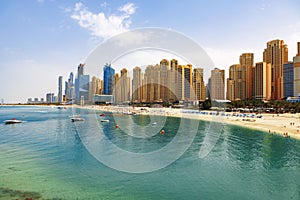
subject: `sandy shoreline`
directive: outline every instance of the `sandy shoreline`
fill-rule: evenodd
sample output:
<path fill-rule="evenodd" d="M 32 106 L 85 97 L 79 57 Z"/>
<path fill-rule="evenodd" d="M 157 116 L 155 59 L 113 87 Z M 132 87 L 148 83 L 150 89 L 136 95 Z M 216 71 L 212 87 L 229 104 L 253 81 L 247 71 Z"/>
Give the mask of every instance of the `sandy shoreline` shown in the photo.
<path fill-rule="evenodd" d="M 277 134 L 283 136 L 284 133 L 288 133 L 289 136 L 300 140 L 300 114 L 288 114 L 290 113 L 282 114 L 261 114 L 257 115 L 252 113 L 237 113 L 230 112 L 222 114 L 225 116 L 218 117 L 218 119 L 222 118 L 218 122 L 240 126 L 248 128 L 263 131 L 272 134 Z M 169 116 L 178 117 L 208 121 L 216 121 L 216 117 L 209 113 L 217 113 L 214 111 L 197 111 L 180 109 L 168 108 L 156 108 L 126 107 L 104 106 L 86 106 L 84 107 L 76 106 L 74 107 L 79 108 L 90 109 L 100 111 L 116 113 L 126 113 L 124 114 L 134 113 L 142 115 L 154 115 Z M 263 118 L 256 118 L 261 115 Z M 233 117 L 233 114 L 238 115 Z"/>
<path fill-rule="evenodd" d="M 169 116 L 178 117 L 208 121 L 216 121 L 227 124 L 231 124 L 248 128 L 263 131 L 272 134 L 277 134 L 283 136 L 283 133 L 288 133 L 289 136 L 300 140 L 300 114 L 292 114 L 288 113 L 282 114 L 260 114 L 258 115 L 251 113 L 239 113 L 227 112 L 223 114 L 224 116 L 220 117 L 216 120 L 215 116 L 209 113 L 217 113 L 214 111 L 201 111 L 180 109 L 170 108 L 155 108 L 133 107 L 102 106 L 86 106 L 82 107 L 77 105 L 60 106 L 48 105 L 27 105 L 25 106 L 55 107 L 71 107 L 84 109 L 88 109 L 106 112 L 129 114 L 130 113 L 134 113 L 142 115 L 152 115 Z M 256 117 L 260 115 L 263 117 L 261 119 Z M 17 106 L 23 106 L 25 105 L 14 105 Z"/>

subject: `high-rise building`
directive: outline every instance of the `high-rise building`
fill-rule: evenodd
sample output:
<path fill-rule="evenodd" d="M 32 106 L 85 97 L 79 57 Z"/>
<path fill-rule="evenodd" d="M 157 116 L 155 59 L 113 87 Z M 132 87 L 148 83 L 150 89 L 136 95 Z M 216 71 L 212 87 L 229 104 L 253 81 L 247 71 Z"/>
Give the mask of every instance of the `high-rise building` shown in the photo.
<path fill-rule="evenodd" d="M 48 103 L 52 103 L 53 101 L 54 93 L 47 93 L 46 96 L 46 102 Z"/>
<path fill-rule="evenodd" d="M 253 82 L 253 89 L 254 97 L 255 99 L 264 100 L 270 100 L 271 96 L 271 84 L 272 86 L 271 77 L 272 74 L 271 69 L 271 65 L 270 63 L 262 62 L 258 62 L 260 63 L 256 63 L 255 67 L 253 70 L 253 76 L 252 74 Z"/>
<path fill-rule="evenodd" d="M 211 70 L 210 87 L 210 95 L 212 100 L 224 100 L 225 98 L 224 99 L 225 82 L 225 70 L 221 70 L 217 68 L 213 69 L 215 70 Z"/>
<path fill-rule="evenodd" d="M 142 73 L 142 82 L 141 97 L 141 102 L 147 102 L 147 84 L 145 76 L 145 73 Z"/>
<path fill-rule="evenodd" d="M 121 71 L 121 75 L 119 85 L 120 87 L 121 97 L 120 101 L 123 102 L 128 102 L 130 99 L 130 77 L 128 76 L 128 72 L 126 68 L 123 68 Z"/>
<path fill-rule="evenodd" d="M 148 65 L 146 68 L 144 76 L 144 87 L 145 85 L 143 92 L 145 96 L 145 102 L 154 102 L 155 98 L 155 85 L 156 83 L 154 81 L 155 72 L 154 67 L 153 65 Z"/>
<path fill-rule="evenodd" d="M 160 65 L 156 64 L 153 69 L 153 74 L 152 72 L 153 76 L 154 90 L 154 101 L 157 102 L 161 102 L 162 100 L 160 94 L 161 96 L 160 89 L 161 89 L 160 84 L 161 80 L 160 79 Z"/>
<path fill-rule="evenodd" d="M 121 75 L 120 77 L 118 73 L 114 75 L 114 90 L 115 102 L 117 103 L 121 103 L 128 102 L 130 99 L 130 78 L 129 78 L 127 69 L 123 68 L 120 73 Z"/>
<path fill-rule="evenodd" d="M 276 99 L 278 100 L 283 98 L 283 64 L 288 62 L 288 49 L 287 45 L 285 45 L 283 40 L 272 40 L 274 41 L 270 41 L 267 43 L 267 47 L 264 51 L 263 56 L 263 61 L 271 64 L 271 99 Z"/>
<path fill-rule="evenodd" d="M 112 95 L 114 86 L 114 77 L 115 71 L 111 66 L 110 64 L 106 64 L 104 67 L 103 71 L 104 71 L 103 79 L 104 83 L 104 89 L 103 94 L 108 95 Z"/>
<path fill-rule="evenodd" d="M 69 76 L 69 77 L 68 81 L 70 86 L 73 86 L 74 82 L 74 75 L 72 71 Z M 83 75 L 83 74 L 82 73 L 82 75 Z"/>
<path fill-rule="evenodd" d="M 61 76 L 59 76 L 58 81 L 58 103 L 61 103 L 62 101 L 62 83 L 63 79 L 62 81 L 63 77 Z"/>
<path fill-rule="evenodd" d="M 284 91 L 284 98 L 291 97 L 295 96 L 294 95 L 294 67 L 293 62 L 288 62 L 283 65 L 283 79 Z"/>
<path fill-rule="evenodd" d="M 195 100 L 200 100 L 204 101 L 206 98 L 206 90 L 203 78 L 203 68 L 194 68 L 193 73 L 193 88 L 195 95 Z"/>
<path fill-rule="evenodd" d="M 298 96 L 300 93 L 300 42 L 298 42 L 297 45 L 298 49 L 297 54 L 293 59 L 294 71 L 294 96 Z"/>
<path fill-rule="evenodd" d="M 81 99 L 80 89 L 79 80 L 80 76 L 83 76 L 84 74 L 84 68 L 85 64 L 80 63 L 78 66 L 77 70 L 77 74 L 75 80 L 75 97 L 76 103 L 79 103 Z M 73 94 L 69 94 L 69 98 L 67 99 L 73 99 Z M 81 81 L 81 87 L 82 85 L 82 84 L 84 81 Z M 83 78 L 83 80 L 87 79 L 85 78 Z M 71 74 L 70 75 L 71 77 Z"/>
<path fill-rule="evenodd" d="M 209 99 L 211 99 L 210 90 L 211 92 L 211 78 L 208 78 L 208 82 L 206 86 L 206 97 Z"/>
<path fill-rule="evenodd" d="M 92 100 L 94 99 L 92 98 L 96 95 L 100 95 L 102 94 L 103 82 L 103 81 L 98 78 L 94 76 L 93 75 L 92 80 L 90 84 L 89 95 L 89 99 Z"/>
<path fill-rule="evenodd" d="M 89 85 L 90 79 L 89 75 L 84 75 L 84 64 L 80 64 L 78 67 L 77 74 L 75 81 L 75 99 L 76 103 L 80 103 L 82 105 L 86 102 L 84 101 L 89 101 Z M 69 96 L 71 96 L 72 97 L 68 100 L 73 99 L 73 92 L 71 89 Z M 72 79 L 71 74 L 70 75 L 70 79 Z M 70 81 L 71 83 L 71 80 Z"/>
<path fill-rule="evenodd" d="M 133 73 L 132 88 L 132 101 L 135 102 L 141 102 L 142 100 L 142 94 L 143 90 L 142 83 L 142 74 L 141 69 L 140 67 L 136 67 L 133 69 Z"/>
<path fill-rule="evenodd" d="M 231 100 L 229 101 L 233 101 L 235 100 L 234 91 L 235 89 L 234 84 L 234 80 L 233 80 L 229 78 L 227 78 L 227 86 L 226 95 L 226 99 Z"/>
<path fill-rule="evenodd" d="M 179 75 L 178 83 L 178 87 L 179 91 L 178 92 L 179 96 L 179 100 L 189 100 L 194 97 L 192 95 L 191 97 L 192 81 L 192 65 L 190 64 L 186 65 L 178 65 L 178 77 Z"/>
<path fill-rule="evenodd" d="M 68 90 L 69 89 L 69 85 L 68 81 L 65 81 L 65 88 L 64 95 L 67 96 Z"/>
<path fill-rule="evenodd" d="M 114 87 L 112 95 L 114 96 L 114 100 L 116 104 L 117 103 L 121 102 L 121 84 L 119 84 L 120 78 L 119 74 L 117 72 L 114 76 Z"/>
<path fill-rule="evenodd" d="M 76 100 L 78 104 L 80 102 L 82 104 L 81 100 L 87 101 L 91 100 L 89 98 L 89 89 L 90 79 L 89 75 L 80 75 L 77 80 L 78 82 L 78 96 L 76 96 Z"/>
<path fill-rule="evenodd" d="M 240 65 L 242 69 L 243 74 L 242 77 L 243 87 L 246 87 L 242 89 L 241 94 L 243 94 L 241 97 L 241 99 L 251 99 L 252 97 L 252 69 L 254 66 L 254 54 L 252 53 L 243 53 L 240 57 Z M 245 89 L 245 95 L 244 93 L 243 89 L 244 91 Z M 246 96 L 243 96 L 244 95 Z"/>
<path fill-rule="evenodd" d="M 172 59 L 170 62 L 170 68 L 168 77 L 168 83 L 170 91 L 169 100 L 175 102 L 173 101 L 177 101 L 179 99 L 178 82 L 179 78 L 178 67 L 178 61 L 176 59 Z"/>
<path fill-rule="evenodd" d="M 66 101 L 69 101 L 75 99 L 75 95 L 74 91 L 75 93 L 74 82 L 74 76 L 72 71 L 69 76 L 68 83 L 68 85 L 66 89 Z"/>
<path fill-rule="evenodd" d="M 252 96 L 252 70 L 254 63 L 254 54 L 252 53 L 243 53 L 240 57 L 240 64 L 237 64 L 230 66 L 229 73 L 229 77 L 227 80 L 227 89 L 226 98 L 230 100 L 241 100 L 250 99 Z"/>
<path fill-rule="evenodd" d="M 160 88 L 160 97 L 162 101 L 168 101 L 170 97 L 170 91 L 168 82 L 169 82 L 168 80 L 169 76 L 168 78 L 169 73 L 168 73 L 170 69 L 169 61 L 165 59 L 164 59 L 160 61 L 160 84 L 159 82 Z"/>
<path fill-rule="evenodd" d="M 226 98 L 229 100 L 234 101 L 236 99 L 235 90 L 235 80 L 237 76 L 237 67 L 239 67 L 239 65 L 233 65 L 229 67 L 229 77 L 227 79 L 227 85 Z"/>
<path fill-rule="evenodd" d="M 84 65 L 86 64 L 81 64 L 83 63 L 79 64 L 77 71 L 77 77 L 81 75 L 84 75 Z M 70 73 L 70 75 L 71 75 L 71 74 Z"/>

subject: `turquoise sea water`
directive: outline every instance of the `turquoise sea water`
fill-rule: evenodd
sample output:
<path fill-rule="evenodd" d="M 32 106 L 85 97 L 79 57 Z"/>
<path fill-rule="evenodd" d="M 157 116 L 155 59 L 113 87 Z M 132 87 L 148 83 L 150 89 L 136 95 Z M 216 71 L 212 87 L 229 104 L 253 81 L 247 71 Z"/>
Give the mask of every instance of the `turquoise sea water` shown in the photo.
<path fill-rule="evenodd" d="M 183 155 L 169 166 L 153 172 L 136 174 L 121 172 L 107 167 L 93 157 L 86 149 L 82 142 L 78 129 L 96 128 L 91 126 L 90 120 L 99 118 L 93 111 L 83 110 L 73 110 L 85 118 L 85 122 L 75 124 L 71 122 L 68 116 L 73 114 L 72 109 L 64 110 L 59 110 L 55 108 L 29 107 L 0 107 L 0 199 L 11 199 L 31 197 L 35 199 L 300 199 L 300 141 L 290 138 L 286 138 L 262 132 L 229 125 L 225 125 L 222 134 L 213 150 L 202 160 L 198 156 L 205 134 L 205 129 L 210 123 L 199 121 L 199 128 L 192 144 Z M 134 152 L 149 152 L 163 147 L 173 140 L 181 120 L 177 118 L 157 119 L 158 124 L 163 123 L 164 135 L 158 134 L 146 139 L 133 137 L 124 133 L 121 129 L 116 129 L 113 116 L 108 115 L 109 123 L 99 123 L 96 129 L 101 129 L 108 140 L 123 149 Z M 151 119 L 147 116 L 135 116 L 125 115 L 119 117 L 131 119 L 140 126 L 148 126 Z M 5 125 L 1 122 L 14 117 L 24 120 L 23 124 Z M 112 156 L 108 150 L 106 157 Z M 89 133 L 84 136 L 89 138 Z"/>

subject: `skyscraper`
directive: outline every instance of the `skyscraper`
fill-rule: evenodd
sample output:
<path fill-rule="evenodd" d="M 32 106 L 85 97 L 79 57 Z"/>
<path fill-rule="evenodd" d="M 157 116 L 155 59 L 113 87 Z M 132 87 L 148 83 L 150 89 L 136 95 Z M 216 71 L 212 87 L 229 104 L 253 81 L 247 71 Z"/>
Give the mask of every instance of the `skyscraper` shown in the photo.
<path fill-rule="evenodd" d="M 69 76 L 69 77 L 68 81 L 70 86 L 73 86 L 74 82 L 74 75 L 72 71 Z"/>
<path fill-rule="evenodd" d="M 90 84 L 89 95 L 89 99 L 92 100 L 93 100 L 94 95 L 101 95 L 102 93 L 103 81 L 98 78 L 94 76 L 93 75 L 92 80 Z"/>
<path fill-rule="evenodd" d="M 194 97 L 192 95 L 191 97 L 192 79 L 192 65 L 190 64 L 186 65 L 178 65 L 178 74 L 179 78 L 178 81 L 178 85 L 179 93 L 178 91 L 179 97 L 178 95 L 179 100 L 189 100 Z"/>
<path fill-rule="evenodd" d="M 136 67 L 133 69 L 133 73 L 132 88 L 132 101 L 135 102 L 141 102 L 142 100 L 142 88 L 143 90 L 142 83 L 142 74 L 141 69 L 140 67 Z"/>
<path fill-rule="evenodd" d="M 272 40 L 274 41 L 270 41 L 267 43 L 267 47 L 264 51 L 263 56 L 263 61 L 271 64 L 271 99 L 276 99 L 278 100 L 283 98 L 283 64 L 288 62 L 288 50 L 287 45 L 285 45 L 283 40 Z"/>
<path fill-rule="evenodd" d="M 283 79 L 284 91 L 284 98 L 291 97 L 295 96 L 294 95 L 294 63 L 292 62 L 288 62 L 283 65 L 283 75 L 284 81 Z"/>
<path fill-rule="evenodd" d="M 206 97 L 209 99 L 211 99 L 211 93 L 210 95 L 211 87 L 211 79 L 209 76 L 208 81 L 208 82 L 206 86 Z"/>
<path fill-rule="evenodd" d="M 204 101 L 206 98 L 206 90 L 205 85 L 203 79 L 203 68 L 194 68 L 193 73 L 193 87 L 195 95 L 195 100 L 200 100 Z"/>
<path fill-rule="evenodd" d="M 145 101 L 148 102 L 154 102 L 155 98 L 155 90 L 154 73 L 154 66 L 152 65 L 148 65 L 146 68 L 144 78 L 144 87 L 145 85 L 143 92 L 145 96 Z"/>
<path fill-rule="evenodd" d="M 169 74 L 168 83 L 170 91 L 169 100 L 173 101 L 177 101 L 179 99 L 178 82 L 179 78 L 178 67 L 178 61 L 176 59 L 172 59 L 170 62 L 170 67 Z"/>
<path fill-rule="evenodd" d="M 252 97 L 252 69 L 254 66 L 254 54 L 252 53 L 243 53 L 240 57 L 240 65 L 242 69 L 242 72 L 244 72 L 243 76 L 242 74 L 243 80 L 242 79 L 243 85 L 244 88 L 242 90 L 245 90 L 245 95 L 244 92 L 244 91 L 240 92 L 246 96 L 240 96 L 244 98 L 240 98 L 242 99 L 251 99 Z"/>
<path fill-rule="evenodd" d="M 297 45 L 298 49 L 297 54 L 293 59 L 294 71 L 294 96 L 298 96 L 300 93 L 300 42 L 298 42 Z"/>
<path fill-rule="evenodd" d="M 62 81 L 63 77 L 61 76 L 59 76 L 58 81 L 58 103 L 61 103 L 62 101 L 62 83 L 63 79 Z"/>
<path fill-rule="evenodd" d="M 217 68 L 213 69 L 215 70 L 211 70 L 210 87 L 210 95 L 212 100 L 224 100 L 225 98 L 224 99 L 225 82 L 225 70 L 221 70 Z"/>
<path fill-rule="evenodd" d="M 114 84 L 113 84 L 114 86 L 112 96 L 113 94 L 115 103 L 120 103 L 121 101 L 121 84 L 119 84 L 120 78 L 119 74 L 117 72 L 114 76 Z"/>
<path fill-rule="evenodd" d="M 170 69 L 169 62 L 168 60 L 164 59 L 160 61 L 160 84 L 159 82 L 160 88 L 160 97 L 162 100 L 163 101 L 168 101 L 170 96 L 170 91 L 168 83 L 168 73 Z"/>
<path fill-rule="evenodd" d="M 238 65 L 233 65 L 229 67 L 229 77 L 227 79 L 227 87 L 226 98 L 229 100 L 234 101 L 236 98 L 235 86 L 235 82 L 237 77 L 237 68 L 241 66 Z"/>
<path fill-rule="evenodd" d="M 227 84 L 226 99 L 227 99 L 231 101 L 234 101 L 235 100 L 234 91 L 234 80 L 229 78 L 227 78 Z"/>
<path fill-rule="evenodd" d="M 69 85 L 68 81 L 65 81 L 65 88 L 64 95 L 67 97 L 69 86 Z"/>
<path fill-rule="evenodd" d="M 162 101 L 161 97 L 160 94 L 161 96 L 160 89 L 161 89 L 160 84 L 161 80 L 160 79 L 160 65 L 156 64 L 153 68 L 153 73 L 152 71 L 153 79 L 152 78 L 154 85 L 154 101 L 158 102 Z"/>
<path fill-rule="evenodd" d="M 77 72 L 75 80 L 75 97 L 76 103 L 79 103 L 81 97 L 80 96 L 79 91 L 80 93 L 79 81 L 79 77 L 83 75 L 84 75 L 84 65 L 86 64 L 81 63 L 78 65 Z"/>
<path fill-rule="evenodd" d="M 120 101 L 122 102 L 126 102 L 130 100 L 130 77 L 128 76 L 128 72 L 126 68 L 123 68 L 121 71 L 121 75 L 119 85 L 120 87 L 119 88 L 121 93 L 121 97 Z"/>
<path fill-rule="evenodd" d="M 252 74 L 253 80 L 254 97 L 255 99 L 264 100 L 270 100 L 271 96 L 271 84 L 272 86 L 271 79 L 271 64 L 269 63 L 263 62 L 259 62 L 258 64 L 257 62 L 253 71 L 253 76 Z"/>
<path fill-rule="evenodd" d="M 46 102 L 48 103 L 52 103 L 53 101 L 54 93 L 47 93 L 46 96 Z"/>
<path fill-rule="evenodd" d="M 91 100 L 89 98 L 89 85 L 90 79 L 89 75 L 80 75 L 78 78 L 78 95 L 77 102 L 78 102 L 82 100 L 87 101 Z"/>
<path fill-rule="evenodd" d="M 89 75 L 84 75 L 84 65 L 86 64 L 79 64 L 77 71 L 77 75 L 75 81 L 75 97 L 76 103 L 77 103 L 83 104 L 83 101 L 89 101 L 89 83 L 90 79 Z M 70 79 L 72 79 L 71 73 L 70 75 Z M 70 92 L 74 93 L 71 91 L 70 91 Z M 72 93 L 71 96 L 73 96 Z"/>
<path fill-rule="evenodd" d="M 83 63 L 79 64 L 77 71 L 77 76 L 84 75 L 84 65 L 86 64 L 81 64 Z M 71 74 L 70 73 L 70 75 L 71 75 Z"/>
<path fill-rule="evenodd" d="M 72 71 L 69 76 L 68 82 L 68 86 L 66 90 L 66 99 L 67 101 L 72 100 L 76 97 L 75 96 L 74 91 L 75 93 L 74 84 L 74 76 Z"/>
<path fill-rule="evenodd" d="M 106 64 L 103 69 L 104 73 L 103 77 L 104 85 L 104 89 L 103 94 L 108 95 L 112 95 L 114 86 L 114 79 L 115 71 L 111 66 L 110 64 Z"/>

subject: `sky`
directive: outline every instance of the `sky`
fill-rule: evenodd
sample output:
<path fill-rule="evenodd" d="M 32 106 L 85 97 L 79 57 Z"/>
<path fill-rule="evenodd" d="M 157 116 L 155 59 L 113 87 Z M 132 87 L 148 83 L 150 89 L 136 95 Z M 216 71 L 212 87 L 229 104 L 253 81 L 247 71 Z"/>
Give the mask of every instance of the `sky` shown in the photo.
<path fill-rule="evenodd" d="M 176 31 L 193 40 L 204 49 L 213 61 L 215 67 L 222 69 L 228 69 L 231 65 L 239 62 L 239 56 L 244 52 L 254 52 L 255 62 L 262 62 L 262 53 L 268 41 L 276 39 L 283 39 L 289 48 L 289 61 L 296 53 L 296 46 L 300 39 L 300 0 L 247 0 L 243 1 L 233 0 L 220 0 L 216 1 L 194 0 L 177 1 L 169 0 L 132 0 L 105 1 L 95 0 L 26 0 L 22 1 L 16 0 L 0 0 L 0 58 L 1 62 L 0 71 L 0 98 L 6 103 L 26 102 L 28 98 L 45 98 L 46 93 L 51 92 L 57 94 L 58 76 L 63 76 L 66 81 L 70 72 L 75 72 L 79 63 L 83 63 L 94 49 L 103 42 L 112 37 L 127 31 L 148 27 L 155 27 Z M 156 64 L 164 57 L 171 59 L 172 55 L 157 52 L 143 53 L 128 55 L 127 59 L 122 58 L 114 63 L 117 69 L 122 66 L 129 68 L 139 64 Z M 148 63 L 138 63 L 137 59 L 143 60 Z M 99 71 L 102 71 L 102 66 L 99 66 Z"/>

